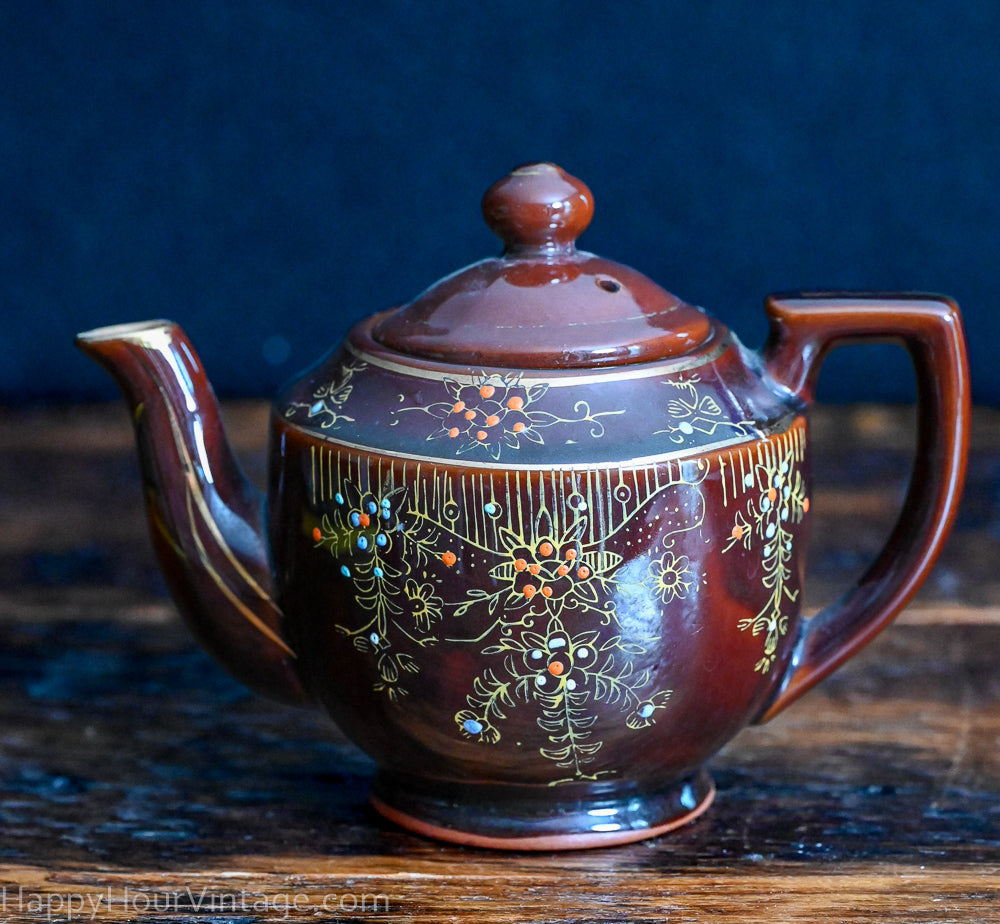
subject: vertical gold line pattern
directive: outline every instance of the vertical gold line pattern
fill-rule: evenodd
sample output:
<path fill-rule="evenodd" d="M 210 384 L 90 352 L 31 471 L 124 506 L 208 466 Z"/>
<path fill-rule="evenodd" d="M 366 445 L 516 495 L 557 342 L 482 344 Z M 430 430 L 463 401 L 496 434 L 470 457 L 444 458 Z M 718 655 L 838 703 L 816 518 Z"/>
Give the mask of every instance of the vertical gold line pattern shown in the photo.
<path fill-rule="evenodd" d="M 551 510 L 553 530 L 553 535 L 557 536 L 561 535 L 562 529 L 561 530 L 560 510 L 561 506 L 558 502 L 558 491 L 559 487 L 558 483 L 557 472 L 553 469 L 550 473 L 550 477 L 552 497 L 551 502 Z"/>
<path fill-rule="evenodd" d="M 316 482 L 314 486 L 314 491 L 318 496 L 319 503 L 325 502 L 324 465 L 324 459 L 329 451 L 321 448 L 318 453 Z"/>
<path fill-rule="evenodd" d="M 470 518 L 469 513 L 470 510 L 467 495 L 467 477 L 463 475 L 460 478 L 460 483 L 462 502 L 462 513 L 468 522 Z"/>
<path fill-rule="evenodd" d="M 506 505 L 505 509 L 509 523 L 513 514 L 511 495 L 510 475 L 508 473 L 505 477 Z"/>
<path fill-rule="evenodd" d="M 606 529 L 604 504 L 605 496 L 601 491 L 599 495 L 600 480 L 598 474 L 592 471 L 588 471 L 587 476 L 588 503 L 596 508 L 596 517 L 594 518 L 600 535 L 606 535 Z M 596 490 L 593 482 L 597 481 L 598 485 Z"/>
<path fill-rule="evenodd" d="M 518 528 L 523 530 L 524 518 L 524 514 L 522 501 L 523 495 L 520 484 L 521 471 L 515 471 L 515 496 L 517 497 L 518 517 Z"/>
<path fill-rule="evenodd" d="M 317 504 L 316 487 L 316 449 L 315 445 L 310 445 L 311 469 L 311 478 L 310 482 L 311 496 L 311 502 L 313 507 L 315 508 Z"/>

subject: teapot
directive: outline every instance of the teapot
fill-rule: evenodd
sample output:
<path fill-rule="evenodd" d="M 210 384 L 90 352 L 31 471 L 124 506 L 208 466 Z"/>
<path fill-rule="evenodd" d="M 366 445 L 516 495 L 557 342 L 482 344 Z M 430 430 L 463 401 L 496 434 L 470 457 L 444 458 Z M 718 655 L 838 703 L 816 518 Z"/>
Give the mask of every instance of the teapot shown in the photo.
<path fill-rule="evenodd" d="M 928 294 L 812 293 L 770 295 L 765 304 L 771 330 L 761 353 L 749 351 L 723 324 L 627 267 L 576 248 L 594 210 L 588 186 L 550 163 L 518 167 L 486 192 L 482 213 L 505 249 L 437 282 L 409 303 L 361 320 L 343 342 L 282 390 L 271 409 L 267 497 L 245 480 L 225 439 L 217 403 L 197 354 L 178 325 L 162 320 L 105 327 L 77 335 L 76 344 L 108 370 L 124 392 L 135 427 L 151 538 L 175 602 L 205 650 L 252 690 L 284 702 L 321 708 L 377 765 L 370 801 L 388 819 L 421 834 L 467 845 L 542 850 L 603 846 L 650 838 L 691 821 L 706 810 L 716 792 L 705 762 L 743 727 L 770 720 L 868 642 L 906 605 L 930 571 L 953 521 L 963 480 L 970 418 L 968 365 L 961 317 L 953 300 Z M 899 341 L 912 357 L 918 384 L 917 457 L 898 523 L 873 565 L 839 601 L 807 619 L 800 611 L 810 506 L 808 410 L 822 360 L 833 347 L 858 339 Z"/>

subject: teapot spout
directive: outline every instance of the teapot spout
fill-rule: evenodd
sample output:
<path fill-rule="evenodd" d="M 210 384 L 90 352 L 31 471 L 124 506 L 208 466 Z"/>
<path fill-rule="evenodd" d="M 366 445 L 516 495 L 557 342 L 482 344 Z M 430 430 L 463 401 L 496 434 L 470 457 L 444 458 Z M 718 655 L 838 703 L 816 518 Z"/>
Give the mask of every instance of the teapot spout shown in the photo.
<path fill-rule="evenodd" d="M 100 328 L 77 335 L 76 345 L 108 371 L 119 385 L 132 413 L 151 537 L 171 594 L 199 642 L 225 669 L 251 689 L 282 702 L 305 703 L 310 701 L 295 671 L 295 654 L 281 635 L 282 614 L 274 598 L 264 520 L 263 495 L 243 476 L 225 436 L 216 399 L 199 360 L 183 331 L 173 322 L 160 320 Z"/>

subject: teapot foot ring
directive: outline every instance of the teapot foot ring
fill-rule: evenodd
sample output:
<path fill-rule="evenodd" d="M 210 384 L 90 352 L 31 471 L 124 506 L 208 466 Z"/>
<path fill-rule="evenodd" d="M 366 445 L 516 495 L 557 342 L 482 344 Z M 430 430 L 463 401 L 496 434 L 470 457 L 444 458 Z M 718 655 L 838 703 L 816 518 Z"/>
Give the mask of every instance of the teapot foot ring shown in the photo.
<path fill-rule="evenodd" d="M 706 770 L 702 769 L 654 793 L 600 793 L 573 800 L 550 798 L 540 799 L 538 787 L 530 787 L 531 797 L 509 792 L 521 787 L 481 787 L 471 784 L 406 785 L 397 777 L 379 773 L 368 797 L 373 807 L 390 822 L 422 836 L 473 847 L 494 849 L 550 851 L 608 847 L 656 837 L 694 821 L 710 807 L 715 795 L 715 784 Z"/>

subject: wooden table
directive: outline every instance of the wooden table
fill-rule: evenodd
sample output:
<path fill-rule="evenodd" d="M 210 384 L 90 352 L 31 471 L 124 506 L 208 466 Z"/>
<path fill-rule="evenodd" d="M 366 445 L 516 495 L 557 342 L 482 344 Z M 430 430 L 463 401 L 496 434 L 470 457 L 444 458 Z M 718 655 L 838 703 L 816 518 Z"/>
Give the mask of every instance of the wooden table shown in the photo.
<path fill-rule="evenodd" d="M 859 657 L 770 724 L 746 730 L 711 763 L 719 797 L 702 819 L 668 836 L 624 847 L 562 854 L 506 854 L 447 846 L 411 836 L 379 818 L 364 803 L 372 765 L 318 715 L 279 707 L 248 694 L 197 650 L 166 597 L 146 540 L 127 414 L 117 405 L 0 414 L 0 920 L 441 921 L 1000 921 L 1000 412 L 977 411 L 969 480 L 959 523 L 940 564 L 916 603 Z M 868 407 L 817 412 L 815 420 L 817 482 L 809 607 L 828 601 L 860 571 L 887 534 L 906 477 L 911 439 L 909 410 Z M 252 476 L 261 478 L 266 409 L 257 404 L 226 407 L 231 433 Z"/>

